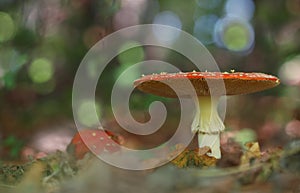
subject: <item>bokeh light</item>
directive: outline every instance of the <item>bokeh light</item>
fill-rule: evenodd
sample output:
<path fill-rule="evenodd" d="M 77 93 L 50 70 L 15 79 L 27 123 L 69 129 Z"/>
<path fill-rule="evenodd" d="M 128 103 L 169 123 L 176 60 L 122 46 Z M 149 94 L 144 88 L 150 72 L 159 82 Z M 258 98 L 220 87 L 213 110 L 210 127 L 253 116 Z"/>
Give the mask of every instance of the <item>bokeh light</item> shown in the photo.
<path fill-rule="evenodd" d="M 27 55 L 23 54 L 21 54 L 15 49 L 11 47 L 7 46 L 0 47 L 0 74 L 1 82 L 0 84 L 3 84 L 6 88 L 10 88 L 10 89 L 14 87 L 16 83 L 16 79 L 17 73 L 27 61 Z"/>
<path fill-rule="evenodd" d="M 134 80 L 140 77 L 141 73 L 140 69 L 136 68 L 133 68 L 127 71 L 125 70 L 132 65 L 128 64 L 123 64 L 116 70 L 115 75 L 115 80 L 116 80 L 121 77 L 119 76 L 123 73 L 125 73 L 126 76 L 122 75 L 122 76 L 119 82 L 118 81 L 118 86 L 125 88 L 131 87 Z"/>
<path fill-rule="evenodd" d="M 298 120 L 293 120 L 291 121 L 286 125 L 285 130 L 286 134 L 291 137 L 299 138 L 300 136 L 300 121 Z"/>
<path fill-rule="evenodd" d="M 144 50 L 142 46 L 139 43 L 132 41 L 128 42 L 127 42 L 124 44 L 122 46 L 119 50 L 120 54 L 118 55 L 118 59 L 121 64 L 134 64 L 143 61 L 145 56 Z"/>
<path fill-rule="evenodd" d="M 129 9 L 135 12 L 139 15 L 142 14 L 145 9 L 145 8 L 147 4 L 147 0 L 140 0 L 136 1 L 128 0 L 121 0 L 121 7 L 124 8 Z"/>
<path fill-rule="evenodd" d="M 298 56 L 293 57 L 284 63 L 279 70 L 279 77 L 284 84 L 289 85 L 300 85 L 300 55 L 296 55 Z"/>
<path fill-rule="evenodd" d="M 281 29 L 280 30 L 275 37 L 275 40 L 278 45 L 281 49 L 286 51 L 295 48 L 297 48 L 299 44 L 298 38 L 299 36 L 300 26 L 300 24 L 297 20 L 286 25 Z"/>
<path fill-rule="evenodd" d="M 12 38 L 15 34 L 15 25 L 13 19 L 12 20 L 11 16 L 4 12 L 0 12 L 0 43 L 8 40 L 12 39 Z"/>
<path fill-rule="evenodd" d="M 288 11 L 293 14 L 296 15 L 300 15 L 300 4 L 299 0 L 286 0 L 285 3 L 286 1 L 286 6 Z"/>
<path fill-rule="evenodd" d="M 225 7 L 225 11 L 227 15 L 232 16 L 238 17 L 246 20 L 250 20 L 253 16 L 255 9 L 255 5 L 253 1 L 254 0 L 227 0 Z"/>
<path fill-rule="evenodd" d="M 257 137 L 255 131 L 249 128 L 246 128 L 239 130 L 234 137 L 234 140 L 241 144 L 241 145 L 245 145 L 245 143 L 250 142 L 252 142 L 257 141 Z"/>
<path fill-rule="evenodd" d="M 119 29 L 139 24 L 141 19 L 141 15 L 144 11 L 146 7 L 147 1 L 145 0 L 134 1 L 130 0 L 121 0 L 121 7 L 119 11 L 114 15 L 113 20 L 113 25 L 115 30 L 119 30 Z"/>
<path fill-rule="evenodd" d="M 193 31 L 193 35 L 200 41 L 204 44 L 208 44 L 213 43 L 213 34 L 215 25 L 218 19 L 219 18 L 215 15 L 206 15 L 199 17 L 195 22 L 195 23 Z"/>
<path fill-rule="evenodd" d="M 247 32 L 244 27 L 238 25 L 234 25 L 232 26 L 227 28 L 224 35 L 224 42 L 227 47 L 232 50 L 239 50 L 244 48 L 247 44 Z"/>
<path fill-rule="evenodd" d="M 215 9 L 219 4 L 220 6 L 221 1 L 222 0 L 196 0 L 197 5 L 202 8 L 207 9 Z"/>
<path fill-rule="evenodd" d="M 182 27 L 182 23 L 178 15 L 171 11 L 164 11 L 159 13 L 154 17 L 153 24 L 158 24 L 171 26 L 176 28 L 181 29 Z M 177 39 L 180 34 L 180 32 L 177 33 L 177 32 L 170 34 L 169 31 L 166 31 L 161 29 L 153 28 L 155 36 L 158 40 L 168 43 L 173 43 Z"/>
<path fill-rule="evenodd" d="M 247 53 L 248 52 L 253 48 L 254 44 L 254 39 L 255 37 L 253 27 L 245 20 L 240 19 L 235 17 L 226 17 L 217 21 L 214 32 L 214 39 L 216 44 L 221 47 L 224 47 L 231 51 L 239 52 L 243 52 Z"/>
<path fill-rule="evenodd" d="M 91 100 L 84 100 L 79 106 L 77 113 L 78 118 L 81 124 L 85 125 L 83 126 L 91 127 L 97 125 L 99 122 L 98 118 L 94 115 L 94 111 L 92 110 L 96 109 L 97 116 L 100 117 L 101 115 L 101 106 L 99 102 L 95 102 Z"/>
<path fill-rule="evenodd" d="M 43 83 L 48 81 L 52 78 L 54 71 L 53 63 L 49 60 L 45 58 L 37 58 L 39 59 L 35 59 L 30 65 L 28 71 L 29 76 L 34 83 Z"/>
<path fill-rule="evenodd" d="M 28 146 L 33 147 L 38 150 L 43 152 L 48 153 L 56 152 L 57 150 L 64 151 L 71 140 L 73 135 L 74 135 L 74 131 L 70 129 L 67 128 L 69 127 L 62 127 L 54 128 L 56 127 L 46 128 L 48 127 L 44 128 L 42 132 L 40 131 L 36 133 L 32 134 L 32 140 L 30 144 Z"/>
<path fill-rule="evenodd" d="M 135 25 L 138 25 L 140 21 L 139 15 L 135 12 L 130 9 L 122 9 L 116 13 L 113 19 L 114 28 L 115 30 L 119 30 L 119 29 Z"/>

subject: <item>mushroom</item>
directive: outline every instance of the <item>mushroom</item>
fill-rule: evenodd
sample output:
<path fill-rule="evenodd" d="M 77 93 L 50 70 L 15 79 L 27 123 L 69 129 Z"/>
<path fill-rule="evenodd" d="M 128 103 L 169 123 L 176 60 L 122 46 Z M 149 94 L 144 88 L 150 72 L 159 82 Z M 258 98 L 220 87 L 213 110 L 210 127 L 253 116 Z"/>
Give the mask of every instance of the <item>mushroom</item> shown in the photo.
<path fill-rule="evenodd" d="M 219 98 L 224 95 L 233 95 L 246 94 L 260 91 L 277 86 L 281 82 L 278 78 L 274 76 L 261 73 L 252 73 L 236 72 L 232 71 L 232 73 L 224 72 L 198 72 L 194 71 L 192 72 L 164 73 L 148 75 L 144 75 L 139 79 L 134 82 L 134 86 L 143 92 L 171 98 L 176 98 L 177 94 L 172 90 L 171 85 L 181 86 L 183 81 L 189 80 L 194 88 L 198 98 L 195 115 L 191 127 L 191 131 L 198 134 L 198 145 L 200 149 L 204 147 L 209 147 L 210 151 L 206 155 L 219 159 L 221 158 L 220 143 L 220 134 L 225 128 L 223 122 L 219 116 L 217 110 Z M 180 96 L 184 91 L 188 88 L 182 88 Z M 225 91 L 221 90 L 225 85 Z M 225 84 L 219 84 L 223 82 Z"/>
<path fill-rule="evenodd" d="M 97 155 L 99 155 L 102 153 L 112 153 L 116 152 L 120 150 L 119 146 L 117 144 L 119 143 L 118 136 L 109 131 L 104 130 L 100 129 L 83 129 L 85 130 L 78 131 L 74 136 L 71 141 L 71 142 L 67 148 L 67 151 L 73 154 L 78 159 L 82 159 L 86 153 L 91 152 L 91 151 Z"/>

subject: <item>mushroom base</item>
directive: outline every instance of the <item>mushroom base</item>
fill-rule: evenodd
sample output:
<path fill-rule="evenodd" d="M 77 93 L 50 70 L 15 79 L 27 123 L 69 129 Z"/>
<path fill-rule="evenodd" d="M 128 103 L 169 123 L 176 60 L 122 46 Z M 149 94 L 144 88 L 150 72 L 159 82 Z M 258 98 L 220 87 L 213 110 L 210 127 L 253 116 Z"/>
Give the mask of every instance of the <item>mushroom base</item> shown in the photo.
<path fill-rule="evenodd" d="M 217 109 L 218 104 L 219 100 L 219 97 L 204 96 L 200 96 L 199 98 L 198 96 L 198 105 L 196 105 L 196 110 L 195 117 L 192 124 L 192 128 L 191 128 L 193 133 L 198 133 L 198 144 L 199 148 L 208 147 L 209 147 L 211 151 L 206 154 L 210 156 L 220 159 L 221 158 L 220 143 L 220 132 L 222 132 L 225 128 L 223 122 L 219 116 Z"/>

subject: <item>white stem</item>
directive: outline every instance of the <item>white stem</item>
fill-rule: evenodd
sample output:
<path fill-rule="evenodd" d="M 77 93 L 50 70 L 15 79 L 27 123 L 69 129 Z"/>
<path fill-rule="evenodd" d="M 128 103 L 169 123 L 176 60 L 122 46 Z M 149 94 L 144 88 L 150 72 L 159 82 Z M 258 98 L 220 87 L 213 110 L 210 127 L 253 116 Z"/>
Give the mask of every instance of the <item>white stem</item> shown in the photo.
<path fill-rule="evenodd" d="M 221 119 L 218 114 L 217 108 L 219 99 L 219 97 L 203 96 L 199 97 L 198 98 L 198 105 L 196 106 L 196 110 L 195 117 L 192 124 L 192 128 L 191 128 L 193 133 L 198 133 L 198 142 L 199 148 L 205 147 L 206 146 L 210 148 L 211 152 L 206 154 L 213 157 L 214 157 L 218 159 L 221 158 L 220 145 L 220 132 L 224 130 L 226 128 L 225 127 L 222 120 Z"/>
<path fill-rule="evenodd" d="M 220 134 L 208 134 L 198 133 L 198 140 L 199 148 L 202 148 L 206 146 L 210 147 L 211 152 L 205 153 L 209 156 L 214 157 L 218 159 L 222 158 L 221 157 L 220 144 Z"/>

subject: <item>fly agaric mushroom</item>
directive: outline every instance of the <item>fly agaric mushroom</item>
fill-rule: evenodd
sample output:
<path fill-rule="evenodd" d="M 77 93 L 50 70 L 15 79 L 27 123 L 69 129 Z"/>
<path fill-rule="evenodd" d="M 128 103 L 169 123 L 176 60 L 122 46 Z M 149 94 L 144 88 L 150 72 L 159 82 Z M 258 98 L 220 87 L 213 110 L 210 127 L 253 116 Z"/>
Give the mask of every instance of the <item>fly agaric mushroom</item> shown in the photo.
<path fill-rule="evenodd" d="M 102 153 L 112 153 L 116 152 L 120 149 L 118 145 L 114 143 L 115 142 L 119 144 L 119 137 L 113 134 L 112 132 L 100 129 L 85 129 L 76 133 L 72 139 L 70 144 L 67 148 L 67 152 L 68 151 L 74 154 L 74 156 L 78 159 L 82 159 L 86 153 L 93 151 L 96 155 L 100 155 Z M 112 142 L 113 139 L 114 142 Z"/>
<path fill-rule="evenodd" d="M 143 76 L 134 82 L 135 87 L 144 92 L 170 98 L 176 98 L 177 96 L 170 86 L 173 85 L 181 85 L 184 80 L 188 79 L 194 88 L 198 98 L 195 116 L 192 123 L 191 129 L 193 133 L 198 133 L 198 148 L 209 147 L 211 152 L 207 152 L 207 155 L 219 159 L 221 158 L 220 143 L 220 133 L 226 128 L 218 114 L 217 107 L 220 96 L 225 95 L 233 95 L 246 94 L 260 91 L 277 86 L 281 82 L 278 78 L 274 76 L 261 73 L 254 73 L 234 72 L 230 73 L 226 72 L 223 73 L 219 72 L 194 72 L 166 73 L 155 74 Z M 225 86 L 225 90 L 222 94 L 222 86 Z M 184 92 L 185 87 L 179 92 Z M 224 85 L 219 83 L 224 81 Z"/>

